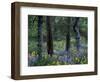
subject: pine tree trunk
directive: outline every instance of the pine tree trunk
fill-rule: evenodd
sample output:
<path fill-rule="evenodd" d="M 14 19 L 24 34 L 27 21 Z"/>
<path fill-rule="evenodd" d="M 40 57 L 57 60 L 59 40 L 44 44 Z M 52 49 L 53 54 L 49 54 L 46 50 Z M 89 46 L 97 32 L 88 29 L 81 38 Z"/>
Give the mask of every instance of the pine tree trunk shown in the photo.
<path fill-rule="evenodd" d="M 70 45 L 70 34 L 69 32 L 66 36 L 66 46 L 65 51 L 69 51 Z"/>
<path fill-rule="evenodd" d="M 42 56 L 42 16 L 38 16 L 38 52 L 39 60 Z"/>
<path fill-rule="evenodd" d="M 70 32 L 71 24 L 71 20 L 70 16 L 67 20 L 67 29 L 66 38 L 66 42 L 65 51 L 67 51 L 68 52 L 70 48 Z"/>
<path fill-rule="evenodd" d="M 48 55 L 49 53 L 51 57 L 53 53 L 53 44 L 52 33 L 50 21 L 50 17 L 48 15 L 46 18 L 47 31 L 47 47 Z"/>

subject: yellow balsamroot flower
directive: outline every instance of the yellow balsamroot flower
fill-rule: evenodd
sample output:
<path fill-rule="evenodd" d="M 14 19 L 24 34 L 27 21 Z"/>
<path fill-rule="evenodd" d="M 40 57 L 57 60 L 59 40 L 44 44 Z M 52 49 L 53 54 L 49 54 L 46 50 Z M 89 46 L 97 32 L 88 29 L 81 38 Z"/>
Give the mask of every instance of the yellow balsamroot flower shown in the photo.
<path fill-rule="evenodd" d="M 75 57 L 75 59 L 78 63 L 79 62 L 79 58 Z"/>
<path fill-rule="evenodd" d="M 37 54 L 36 50 L 35 52 L 34 50 L 32 53 L 32 56 L 36 56 Z"/>

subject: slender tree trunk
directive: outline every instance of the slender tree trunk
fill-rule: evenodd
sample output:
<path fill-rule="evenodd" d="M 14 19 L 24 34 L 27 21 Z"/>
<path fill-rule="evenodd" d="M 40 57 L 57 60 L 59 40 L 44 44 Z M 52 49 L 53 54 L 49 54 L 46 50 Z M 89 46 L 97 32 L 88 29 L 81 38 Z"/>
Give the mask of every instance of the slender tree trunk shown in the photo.
<path fill-rule="evenodd" d="M 73 27 L 73 29 L 76 34 L 76 43 L 77 45 L 76 46 L 78 51 L 80 51 L 81 44 L 80 43 L 80 38 L 79 25 L 79 19 L 81 18 L 78 17 L 76 18 L 75 19 L 75 23 Z"/>
<path fill-rule="evenodd" d="M 47 47 L 48 55 L 49 53 L 51 57 L 53 53 L 53 44 L 52 33 L 50 21 L 50 17 L 48 15 L 46 18 L 47 31 Z"/>
<path fill-rule="evenodd" d="M 38 16 L 38 50 L 39 60 L 42 56 L 42 19 L 43 17 L 42 16 Z"/>
<path fill-rule="evenodd" d="M 68 51 L 69 51 L 70 47 L 70 30 L 71 24 L 71 20 L 70 16 L 67 20 L 67 25 L 68 23 L 67 28 L 66 39 L 66 43 L 65 50 Z"/>
<path fill-rule="evenodd" d="M 79 26 L 79 22 L 76 30 L 77 30 L 76 42 L 77 40 L 76 44 L 77 42 L 77 50 L 80 51 L 81 44 L 80 43 L 80 37 Z"/>
<path fill-rule="evenodd" d="M 68 51 L 69 51 L 70 45 L 70 34 L 69 32 L 66 36 L 66 46 L 65 50 Z"/>

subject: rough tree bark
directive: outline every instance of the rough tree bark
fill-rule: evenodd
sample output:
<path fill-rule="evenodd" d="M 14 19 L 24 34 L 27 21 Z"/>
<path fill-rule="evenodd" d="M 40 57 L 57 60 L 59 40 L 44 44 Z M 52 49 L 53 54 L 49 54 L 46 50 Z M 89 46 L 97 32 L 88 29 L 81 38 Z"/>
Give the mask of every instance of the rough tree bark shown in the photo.
<path fill-rule="evenodd" d="M 53 53 L 53 44 L 52 33 L 50 21 L 50 17 L 48 15 L 46 18 L 47 31 L 47 47 L 48 55 L 49 53 L 51 57 Z"/>

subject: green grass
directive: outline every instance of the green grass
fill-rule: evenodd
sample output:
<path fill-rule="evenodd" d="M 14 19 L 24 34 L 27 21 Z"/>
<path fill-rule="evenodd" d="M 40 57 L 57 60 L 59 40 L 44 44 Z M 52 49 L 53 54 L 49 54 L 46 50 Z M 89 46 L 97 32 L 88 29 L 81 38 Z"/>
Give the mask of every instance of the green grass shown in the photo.
<path fill-rule="evenodd" d="M 64 50 L 65 48 L 65 41 L 63 40 L 61 41 L 54 41 L 53 45 L 54 49 L 55 50 L 59 50 L 57 51 L 61 50 Z"/>

